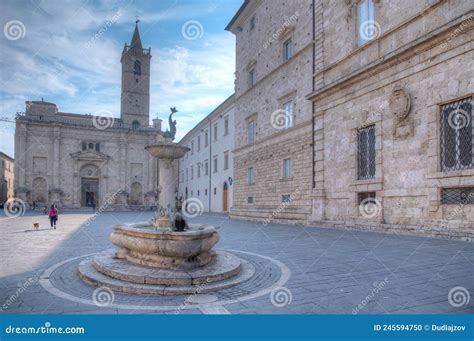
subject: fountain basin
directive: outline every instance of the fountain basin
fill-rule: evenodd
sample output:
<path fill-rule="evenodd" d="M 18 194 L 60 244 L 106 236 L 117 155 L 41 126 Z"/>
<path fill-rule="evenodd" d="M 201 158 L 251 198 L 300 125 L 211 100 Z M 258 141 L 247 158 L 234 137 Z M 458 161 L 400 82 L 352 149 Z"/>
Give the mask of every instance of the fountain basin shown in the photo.
<path fill-rule="evenodd" d="M 154 145 L 146 146 L 145 148 L 152 156 L 157 157 L 161 159 L 176 159 L 180 158 L 184 156 L 186 152 L 190 150 L 189 148 L 170 143 L 160 143 Z"/>
<path fill-rule="evenodd" d="M 219 236 L 215 228 L 209 225 L 191 225 L 189 229 L 183 232 L 175 232 L 169 228 L 155 228 L 149 224 L 141 224 L 119 225 L 114 228 L 110 236 L 110 241 L 119 248 L 115 256 L 120 259 L 125 259 L 135 264 L 164 269 L 177 270 L 190 270 L 204 266 L 210 262 L 214 253 L 211 248 L 219 241 Z"/>

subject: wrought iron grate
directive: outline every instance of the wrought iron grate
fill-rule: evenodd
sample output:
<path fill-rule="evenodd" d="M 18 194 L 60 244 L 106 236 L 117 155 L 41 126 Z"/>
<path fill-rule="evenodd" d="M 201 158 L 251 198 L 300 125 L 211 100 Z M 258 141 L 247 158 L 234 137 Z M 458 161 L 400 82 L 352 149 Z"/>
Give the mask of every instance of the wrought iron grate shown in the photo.
<path fill-rule="evenodd" d="M 367 127 L 363 128 L 358 131 L 358 178 L 359 180 L 374 178 L 375 176 L 376 165 L 375 164 L 375 124 Z"/>
<path fill-rule="evenodd" d="M 447 205 L 474 205 L 474 187 L 465 187 L 463 188 L 443 188 L 441 198 L 442 204 Z"/>
<path fill-rule="evenodd" d="M 441 107 L 441 115 L 440 119 L 441 133 L 441 167 L 442 171 L 460 170 L 474 168 L 474 164 L 473 160 L 474 150 L 473 140 L 474 132 L 472 105 L 472 96 L 461 100 L 447 104 Z"/>
<path fill-rule="evenodd" d="M 376 192 L 360 192 L 362 193 L 358 193 L 358 205 L 360 205 L 364 202 L 374 202 L 376 198 Z"/>

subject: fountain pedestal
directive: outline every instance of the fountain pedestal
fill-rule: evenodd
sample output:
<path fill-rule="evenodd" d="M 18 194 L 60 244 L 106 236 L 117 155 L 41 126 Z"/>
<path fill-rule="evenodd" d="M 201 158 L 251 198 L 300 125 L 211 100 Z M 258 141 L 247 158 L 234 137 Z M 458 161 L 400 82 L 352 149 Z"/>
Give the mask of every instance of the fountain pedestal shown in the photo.
<path fill-rule="evenodd" d="M 153 157 L 157 157 L 159 160 L 159 205 L 153 223 L 156 228 L 172 227 L 172 223 L 170 219 L 170 214 L 174 211 L 175 201 L 175 186 L 172 162 L 176 159 L 183 157 L 186 152 L 190 150 L 189 148 L 177 145 L 169 139 L 165 139 L 160 135 L 157 139 L 157 144 L 144 147 Z"/>

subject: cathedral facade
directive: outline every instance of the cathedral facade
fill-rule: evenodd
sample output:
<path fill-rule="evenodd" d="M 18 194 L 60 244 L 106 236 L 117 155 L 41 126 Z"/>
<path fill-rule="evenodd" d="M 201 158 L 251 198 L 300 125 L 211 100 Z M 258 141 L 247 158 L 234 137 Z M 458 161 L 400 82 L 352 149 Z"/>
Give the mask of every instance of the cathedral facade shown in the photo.
<path fill-rule="evenodd" d="M 75 208 L 93 206 L 105 206 L 111 209 L 143 209 L 154 206 L 158 179 L 158 161 L 149 155 L 144 148 L 156 141 L 157 135 L 161 135 L 161 119 L 155 119 L 152 126 L 149 125 L 149 106 L 151 49 L 143 49 L 137 25 L 130 45 L 125 44 L 121 57 L 122 71 L 121 113 L 119 118 L 67 113 L 59 111 L 56 104 L 43 101 L 27 101 L 25 112 L 17 114 L 15 137 L 15 157 L 19 160 L 15 164 L 15 196 L 29 205 L 41 206 L 55 204 L 61 207 Z"/>

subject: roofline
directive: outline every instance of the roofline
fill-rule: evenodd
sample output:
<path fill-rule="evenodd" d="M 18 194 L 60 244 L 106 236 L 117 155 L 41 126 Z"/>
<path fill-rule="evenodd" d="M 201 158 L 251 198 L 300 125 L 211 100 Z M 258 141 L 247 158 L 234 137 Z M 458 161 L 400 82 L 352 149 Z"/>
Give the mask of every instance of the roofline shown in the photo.
<path fill-rule="evenodd" d="M 179 144 L 183 142 L 189 137 L 195 133 L 196 131 L 201 125 L 203 123 L 210 120 L 212 116 L 216 115 L 218 113 L 231 106 L 235 97 L 235 94 L 233 94 L 230 96 L 220 104 L 210 113 L 205 117 L 188 132 L 187 134 L 182 137 L 178 143 Z"/>
<path fill-rule="evenodd" d="M 0 156 L 4 156 L 4 157 L 9 159 L 14 162 L 14 158 L 11 157 L 5 153 L 0 151 Z"/>
<path fill-rule="evenodd" d="M 250 3 L 250 0 L 244 0 L 244 2 L 233 17 L 232 18 L 225 28 L 226 31 L 230 31 L 230 27 L 234 24 L 237 19 L 242 13 L 245 9 Z"/>

